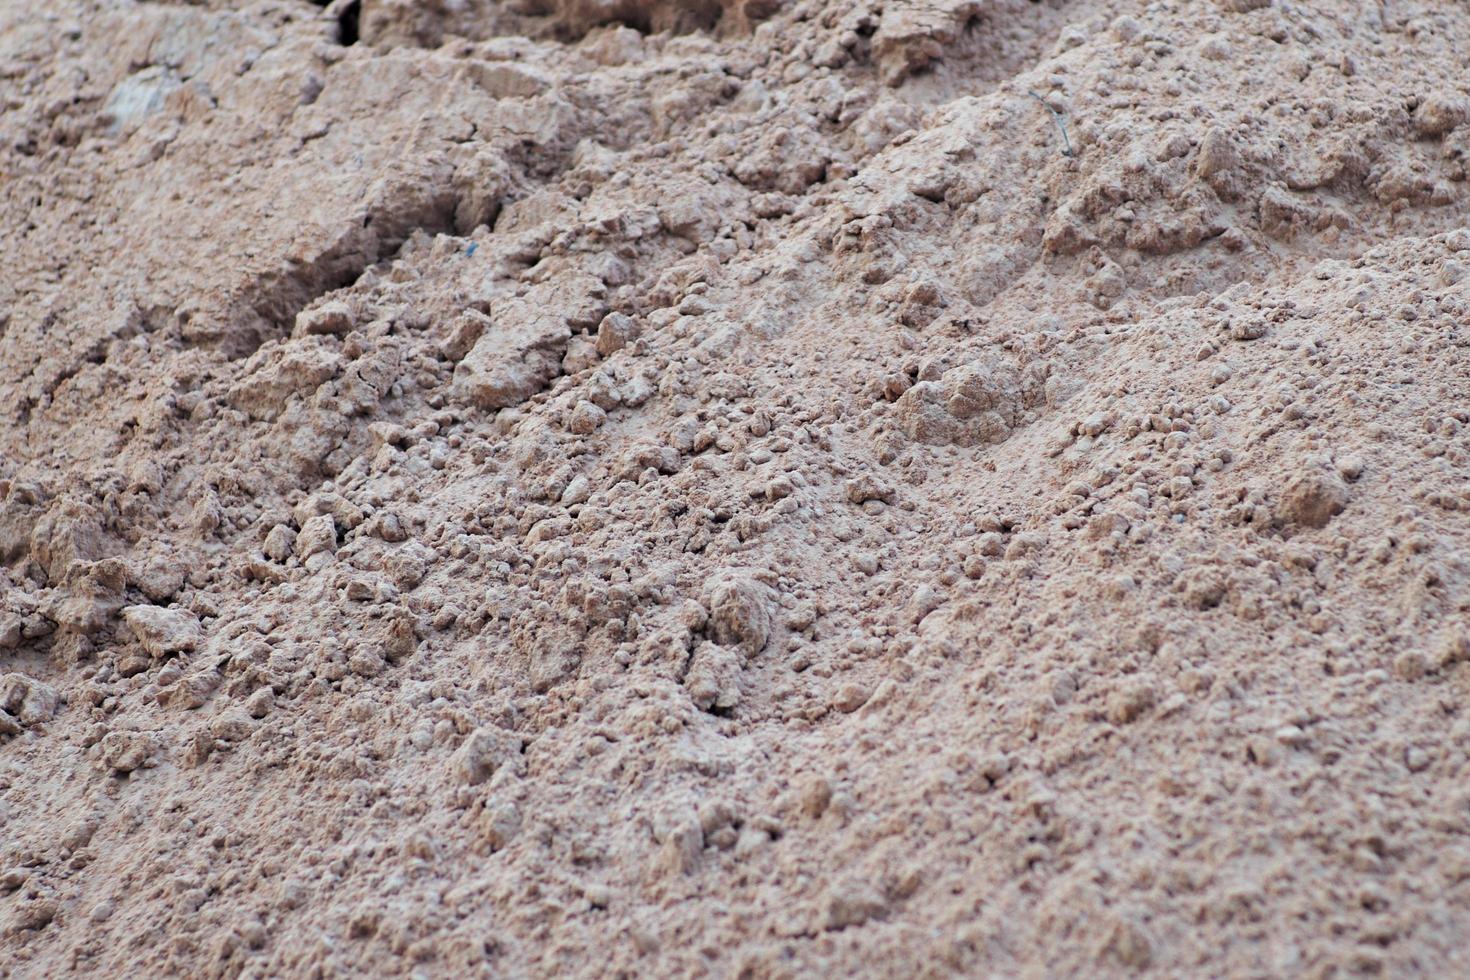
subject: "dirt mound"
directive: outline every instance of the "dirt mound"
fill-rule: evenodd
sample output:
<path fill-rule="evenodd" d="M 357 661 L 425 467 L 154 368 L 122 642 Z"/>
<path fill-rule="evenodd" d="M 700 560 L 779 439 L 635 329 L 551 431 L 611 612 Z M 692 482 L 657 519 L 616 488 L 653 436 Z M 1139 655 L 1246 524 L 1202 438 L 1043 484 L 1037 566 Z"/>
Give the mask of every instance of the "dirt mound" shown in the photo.
<path fill-rule="evenodd" d="M 869 0 L 59 1 L 0 10 L 0 648 L 0 975 L 778 976 L 1456 974 L 1467 928 L 1470 638 L 1470 92 L 1463 70 L 1470 9 L 1443 3 Z"/>

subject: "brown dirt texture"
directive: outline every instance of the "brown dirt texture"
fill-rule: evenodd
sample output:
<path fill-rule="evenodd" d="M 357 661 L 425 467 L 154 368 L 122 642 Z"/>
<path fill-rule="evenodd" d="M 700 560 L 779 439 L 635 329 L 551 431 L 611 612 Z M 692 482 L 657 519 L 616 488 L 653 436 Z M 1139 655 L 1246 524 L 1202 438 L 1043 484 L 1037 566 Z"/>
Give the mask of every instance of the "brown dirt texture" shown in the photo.
<path fill-rule="evenodd" d="M 0 977 L 1466 977 L 1470 964 L 1470 4 L 1413 0 L 0 0 Z"/>

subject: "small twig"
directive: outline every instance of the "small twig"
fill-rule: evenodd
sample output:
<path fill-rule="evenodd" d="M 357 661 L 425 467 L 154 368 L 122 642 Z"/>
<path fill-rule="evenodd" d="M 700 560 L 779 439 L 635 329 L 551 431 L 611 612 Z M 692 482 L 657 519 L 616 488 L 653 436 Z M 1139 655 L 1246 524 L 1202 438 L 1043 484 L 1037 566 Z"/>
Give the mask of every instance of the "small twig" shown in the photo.
<path fill-rule="evenodd" d="M 1047 103 L 1043 97 L 1033 90 L 1027 90 L 1027 95 L 1039 102 L 1051 115 L 1064 142 L 1063 156 L 1070 158 L 1074 155 L 1061 114 Z"/>

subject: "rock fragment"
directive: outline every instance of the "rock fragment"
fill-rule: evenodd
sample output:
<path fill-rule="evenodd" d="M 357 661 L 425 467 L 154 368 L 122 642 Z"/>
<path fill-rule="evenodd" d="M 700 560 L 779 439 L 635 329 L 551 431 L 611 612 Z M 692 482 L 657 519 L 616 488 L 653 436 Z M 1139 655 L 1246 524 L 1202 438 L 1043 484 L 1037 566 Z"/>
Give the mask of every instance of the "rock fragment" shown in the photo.
<path fill-rule="evenodd" d="M 1194 170 L 1197 175 L 1223 196 L 1231 194 L 1236 190 L 1234 178 L 1236 169 L 1240 162 L 1240 156 L 1233 140 L 1226 131 L 1218 127 L 1210 128 L 1201 140 L 1194 162 Z"/>
<path fill-rule="evenodd" d="M 1043 371 L 1035 368 L 1024 371 L 993 357 L 947 370 L 938 380 L 918 382 L 896 401 L 898 420 L 909 437 L 921 443 L 970 447 L 1003 442 L 1023 421 L 1026 409 L 1037 404 L 1042 396 Z"/>
<path fill-rule="evenodd" d="M 1137 720 L 1154 707 L 1158 700 L 1156 688 L 1146 680 L 1137 679 L 1128 682 L 1113 693 L 1108 706 L 1108 719 L 1115 724 L 1127 724 Z"/>
<path fill-rule="evenodd" d="M 481 829 L 486 841 L 493 850 L 499 850 L 507 846 L 521 830 L 522 818 L 519 807 L 511 800 L 491 801 L 485 806 L 481 820 Z"/>
<path fill-rule="evenodd" d="M 54 899 L 39 896 L 17 903 L 11 917 L 10 932 L 14 934 L 38 931 L 45 928 L 55 920 L 60 911 L 60 906 Z"/>
<path fill-rule="evenodd" d="M 827 899 L 824 927 L 828 930 L 839 930 L 864 924 L 871 919 L 880 917 L 886 912 L 888 904 L 882 893 L 872 885 L 862 881 L 849 879 L 837 882 L 831 886 Z"/>
<path fill-rule="evenodd" d="M 13 650 L 19 645 L 22 638 L 25 624 L 21 616 L 7 613 L 0 613 L 0 650 Z"/>
<path fill-rule="evenodd" d="M 854 504 L 861 504 L 874 500 L 887 504 L 893 504 L 896 496 L 893 487 L 872 473 L 864 473 L 846 481 L 845 490 L 847 500 Z"/>
<path fill-rule="evenodd" d="M 268 557 L 277 562 L 285 562 L 291 557 L 297 536 L 296 531 L 284 524 L 276 524 L 269 531 L 263 544 L 262 551 Z"/>
<path fill-rule="evenodd" d="M 51 581 L 60 582 L 66 579 L 74 563 L 100 562 L 114 547 L 103 530 L 101 514 L 90 504 L 69 499 L 61 499 L 52 504 L 39 519 L 29 522 L 29 550 L 31 555 L 45 570 Z"/>
<path fill-rule="evenodd" d="M 1273 0 L 1217 0 L 1218 4 L 1227 11 L 1238 13 L 1247 13 L 1254 10 L 1263 9 L 1271 6 Z"/>
<path fill-rule="evenodd" d="M 134 585 L 154 604 L 167 605 L 182 589 L 189 568 L 176 556 L 160 555 L 151 558 L 140 565 L 135 563 L 129 568 L 129 581 Z"/>
<path fill-rule="evenodd" d="M 622 349 L 639 336 L 639 329 L 637 321 L 625 314 L 617 312 L 611 312 L 603 319 L 598 328 L 596 343 L 596 352 L 605 358 Z"/>
<path fill-rule="evenodd" d="M 451 327 L 449 335 L 443 344 L 444 354 L 451 360 L 457 362 L 465 357 L 485 333 L 494 325 L 487 315 L 475 309 L 466 309 L 456 318 Z"/>
<path fill-rule="evenodd" d="M 18 729 L 8 734 L 17 734 L 20 727 L 27 727 L 48 721 L 56 714 L 60 704 L 60 696 L 56 688 L 21 673 L 8 673 L 0 677 L 0 712 L 13 719 Z"/>
<path fill-rule="evenodd" d="M 736 576 L 719 581 L 711 590 L 709 606 L 709 627 L 712 637 L 717 643 L 738 647 L 747 655 L 755 655 L 765 647 L 769 639 L 771 626 L 770 597 L 768 588 L 751 578 Z"/>
<path fill-rule="evenodd" d="M 856 711 L 866 703 L 871 695 L 870 689 L 863 685 L 856 682 L 848 682 L 841 687 L 837 693 L 834 703 L 839 710 L 845 713 L 850 713 Z"/>
<path fill-rule="evenodd" d="M 344 335 L 354 328 L 354 316 L 348 304 L 339 300 L 333 300 L 303 311 L 296 316 L 293 336 L 299 337 L 314 335 Z"/>
<path fill-rule="evenodd" d="M 170 655 L 191 652 L 199 648 L 203 638 L 202 630 L 197 617 L 190 611 L 179 608 L 164 608 L 148 605 L 136 605 L 123 608 L 122 615 L 124 620 L 145 651 L 156 659 L 162 659 Z"/>
<path fill-rule="evenodd" d="M 1278 510 L 1278 517 L 1284 523 L 1315 529 L 1324 527 L 1347 507 L 1350 497 L 1346 483 L 1335 473 L 1314 469 L 1294 476 L 1286 485 Z"/>
<path fill-rule="evenodd" d="M 153 738 L 145 733 L 133 731 L 112 731 L 102 738 L 100 745 L 101 760 L 107 768 L 120 773 L 130 773 L 143 766 L 148 760 L 157 747 Z"/>
<path fill-rule="evenodd" d="M 519 736 L 498 728 L 480 728 L 471 733 L 453 757 L 452 766 L 456 777 L 465 785 L 474 786 L 485 782 L 502 766 L 520 756 L 523 742 Z"/>
<path fill-rule="evenodd" d="M 310 518 L 305 522 L 296 538 L 294 548 L 295 554 L 303 561 L 319 554 L 329 555 L 335 553 L 337 546 L 337 532 L 334 520 L 330 515 L 321 514 Z"/>
<path fill-rule="evenodd" d="M 654 825 L 654 839 L 661 844 L 659 862 L 666 873 L 679 874 L 689 873 L 697 867 L 705 846 L 703 827 L 696 813 L 691 810 L 679 810 L 662 816 Z"/>
<path fill-rule="evenodd" d="M 596 431 L 607 418 L 606 412 L 590 401 L 585 400 L 578 403 L 571 413 L 567 424 L 568 430 L 575 434 L 582 435 L 589 435 Z"/>
<path fill-rule="evenodd" d="M 1415 128 L 1423 137 L 1441 137 L 1470 121 L 1470 96 L 1452 92 L 1434 92 L 1426 96 L 1415 111 L 1413 118 Z"/>
<path fill-rule="evenodd" d="M 92 562 L 76 561 L 69 566 L 62 587 L 47 603 L 46 615 L 63 628 L 84 636 L 96 633 L 112 623 L 117 612 L 123 607 L 127 576 L 126 564 L 114 558 Z"/>
<path fill-rule="evenodd" d="M 170 708 L 181 710 L 194 710 L 204 705 L 221 683 L 223 677 L 211 663 L 189 673 L 164 690 L 160 697 Z"/>
<path fill-rule="evenodd" d="M 453 396 L 463 404 L 493 411 L 522 403 L 540 391 L 562 370 L 562 358 L 574 329 L 588 329 L 597 325 L 606 312 L 604 283 L 586 275 L 571 277 L 552 288 L 538 284 L 524 296 L 498 301 L 491 306 L 489 325 L 454 370 Z"/>
<path fill-rule="evenodd" d="M 831 782 L 826 778 L 816 774 L 805 777 L 800 783 L 798 789 L 798 801 L 801 813 L 809 819 L 817 819 L 825 812 L 832 798 L 833 792 Z"/>
<path fill-rule="evenodd" d="M 245 709 L 238 707 L 230 707 L 210 720 L 209 731 L 213 739 L 237 743 L 241 742 L 248 738 L 258 724 Z"/>
<path fill-rule="evenodd" d="M 456 392 L 462 402 L 488 411 L 520 404 L 544 388 L 560 367 L 560 349 L 528 348 L 515 357 L 507 357 L 498 344 L 481 340 L 460 363 L 455 374 Z"/>
<path fill-rule="evenodd" d="M 703 710 L 729 710 L 740 702 L 739 676 L 741 667 L 739 654 L 730 648 L 711 643 L 704 643 L 694 652 L 685 679 L 685 686 L 696 706 Z"/>

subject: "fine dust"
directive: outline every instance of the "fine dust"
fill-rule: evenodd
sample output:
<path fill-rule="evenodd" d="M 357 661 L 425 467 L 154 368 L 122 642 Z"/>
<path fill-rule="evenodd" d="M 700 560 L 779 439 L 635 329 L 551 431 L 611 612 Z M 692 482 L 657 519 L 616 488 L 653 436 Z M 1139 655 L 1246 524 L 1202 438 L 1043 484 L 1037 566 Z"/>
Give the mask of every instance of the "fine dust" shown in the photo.
<path fill-rule="evenodd" d="M 431 977 L 1468 976 L 1470 916 L 1470 5 L 1430 0 L 4 0 L 0 24 L 0 976 Z"/>

